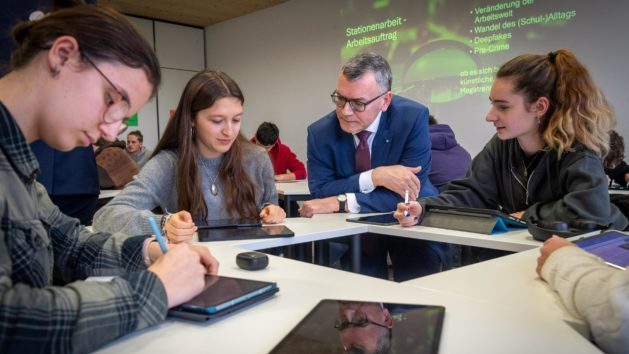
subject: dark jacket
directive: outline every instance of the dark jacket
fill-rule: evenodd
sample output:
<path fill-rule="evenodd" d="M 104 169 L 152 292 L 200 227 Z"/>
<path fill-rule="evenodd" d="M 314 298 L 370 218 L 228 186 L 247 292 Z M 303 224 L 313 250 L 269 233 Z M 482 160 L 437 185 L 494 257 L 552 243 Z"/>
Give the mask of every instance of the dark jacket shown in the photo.
<path fill-rule="evenodd" d="M 625 174 L 629 174 L 629 165 L 625 161 L 621 161 L 614 169 L 604 169 L 606 174 L 611 180 L 620 185 L 624 187 L 628 185 L 625 179 Z"/>
<path fill-rule="evenodd" d="M 471 156 L 463 147 L 459 145 L 452 130 L 448 125 L 442 124 L 434 124 L 429 126 L 431 144 L 432 164 L 429 178 L 433 185 L 439 189 L 450 181 L 456 179 L 464 178 L 471 162 Z"/>
<path fill-rule="evenodd" d="M 472 162 L 469 175 L 464 179 L 450 182 L 440 195 L 421 199 L 422 204 L 430 203 L 444 205 L 466 206 L 480 208 L 499 209 L 509 213 L 525 211 L 523 218 L 550 221 L 569 221 L 575 219 L 585 219 L 604 224 L 612 224 L 614 228 L 624 230 L 628 221 L 615 206 L 610 203 L 607 187 L 607 179 L 604 173 L 601 160 L 595 153 L 580 144 L 576 144 L 573 151 L 564 153 L 559 160 L 556 151 L 552 150 L 542 154 L 534 170 L 530 171 L 528 181 L 524 174 L 525 166 L 522 152 L 516 139 L 502 141 L 495 135 Z"/>

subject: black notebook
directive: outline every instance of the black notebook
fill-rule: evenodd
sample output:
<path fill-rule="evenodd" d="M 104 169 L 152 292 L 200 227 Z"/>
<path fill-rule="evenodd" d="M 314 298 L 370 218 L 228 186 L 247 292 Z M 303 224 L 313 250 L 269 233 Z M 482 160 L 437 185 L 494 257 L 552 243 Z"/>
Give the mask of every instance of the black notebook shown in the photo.
<path fill-rule="evenodd" d="M 319 353 L 370 352 L 418 354 L 438 353 L 445 310 L 442 306 L 334 300 L 322 300 L 293 328 L 271 352 L 276 354 L 283 353 Z M 381 351 L 374 351 L 377 347 Z"/>
<path fill-rule="evenodd" d="M 205 289 L 198 295 L 186 303 L 174 308 L 169 311 L 170 316 L 200 321 L 210 320 L 224 316 L 235 311 L 259 302 L 270 297 L 279 290 L 276 283 L 221 276 L 217 276 L 207 275 Z"/>

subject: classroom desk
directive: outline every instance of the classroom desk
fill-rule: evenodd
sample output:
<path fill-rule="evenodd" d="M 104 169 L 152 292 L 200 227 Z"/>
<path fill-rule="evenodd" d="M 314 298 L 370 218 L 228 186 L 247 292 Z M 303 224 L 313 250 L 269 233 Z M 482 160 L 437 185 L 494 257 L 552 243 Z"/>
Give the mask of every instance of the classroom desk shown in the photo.
<path fill-rule="evenodd" d="M 293 202 L 309 200 L 313 198 L 310 193 L 307 180 L 297 180 L 299 181 L 281 182 L 275 182 L 276 189 L 278 193 L 279 200 L 283 202 L 284 208 L 288 217 L 299 217 L 298 212 L 295 208 L 291 207 Z"/>
<path fill-rule="evenodd" d="M 405 227 L 399 226 L 386 226 L 370 225 L 369 232 L 394 236 L 413 238 L 424 240 L 444 242 L 460 245 L 471 246 L 516 252 L 524 251 L 541 246 L 541 242 L 534 240 L 526 229 L 519 229 L 501 234 L 490 235 L 422 226 Z"/>
<path fill-rule="evenodd" d="M 529 293 L 513 299 L 501 297 L 499 291 L 506 286 L 525 288 L 536 280 L 530 277 L 535 265 L 533 251 L 478 264 L 502 261 L 499 278 L 489 277 L 495 270 L 474 265 L 465 273 L 453 273 L 467 270 L 467 267 L 411 281 L 401 284 L 270 255 L 270 266 L 265 270 L 250 272 L 239 269 L 235 263 L 235 255 L 244 250 L 258 249 L 326 239 L 366 232 L 375 232 L 395 236 L 431 239 L 449 233 L 448 240 L 455 243 L 493 245 L 498 249 L 532 248 L 540 245 L 518 232 L 502 239 L 492 236 L 436 230 L 418 227 L 412 232 L 400 231 L 398 226 L 386 227 L 345 222 L 345 214 L 316 215 L 313 219 L 296 218 L 285 222 L 297 235 L 292 238 L 215 242 L 205 243 L 221 263 L 220 274 L 224 275 L 277 282 L 281 290 L 274 298 L 214 323 L 196 323 L 168 318 L 164 323 L 123 337 L 98 351 L 102 353 L 147 353 L 196 352 L 229 353 L 267 353 L 321 299 L 329 298 L 442 305 L 446 307 L 446 315 L 439 353 L 601 353 L 598 349 L 561 319 L 560 310 L 551 308 L 550 294 L 538 283 Z M 476 291 L 466 291 L 470 283 L 477 278 L 481 284 Z M 465 285 L 451 284 L 450 278 L 465 277 Z M 513 306 L 513 301 L 521 301 L 517 306 Z"/>
<path fill-rule="evenodd" d="M 537 275 L 535 268 L 539 254 L 538 248 L 531 250 L 474 264 L 449 271 L 411 280 L 404 283 L 408 285 L 437 290 L 486 300 L 491 303 L 501 304 L 510 307 L 515 307 L 538 313 L 547 317 L 562 320 L 584 336 L 588 336 L 588 329 L 585 323 L 569 314 L 558 295 Z"/>
<path fill-rule="evenodd" d="M 629 194 L 629 189 L 625 189 L 621 190 L 617 189 L 608 189 L 610 195 L 611 194 Z"/>

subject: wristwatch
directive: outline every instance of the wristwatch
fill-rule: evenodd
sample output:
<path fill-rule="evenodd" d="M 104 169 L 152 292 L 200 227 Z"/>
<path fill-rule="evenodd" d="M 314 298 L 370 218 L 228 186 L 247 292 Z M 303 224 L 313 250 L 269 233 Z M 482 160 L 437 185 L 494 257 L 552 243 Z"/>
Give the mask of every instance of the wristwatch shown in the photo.
<path fill-rule="evenodd" d="M 345 194 L 341 194 L 337 196 L 337 199 L 339 203 L 339 213 L 344 213 L 345 211 L 345 207 L 347 199 L 346 195 Z"/>

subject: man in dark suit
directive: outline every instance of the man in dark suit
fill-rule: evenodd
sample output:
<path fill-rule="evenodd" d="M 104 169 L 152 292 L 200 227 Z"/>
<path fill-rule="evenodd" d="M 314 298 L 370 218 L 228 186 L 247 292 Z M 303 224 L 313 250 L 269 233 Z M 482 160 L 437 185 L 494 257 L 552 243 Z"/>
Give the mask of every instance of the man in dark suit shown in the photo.
<path fill-rule="evenodd" d="M 428 109 L 416 102 L 392 94 L 391 89 L 392 76 L 390 67 L 384 58 L 375 53 L 362 53 L 353 57 L 343 66 L 332 96 L 336 109 L 308 127 L 307 164 L 310 191 L 317 199 L 304 202 L 299 214 L 308 218 L 315 214 L 339 212 L 365 213 L 393 211 L 408 191 L 410 200 L 439 193 L 428 179 L 431 163 L 431 148 L 428 125 Z M 384 238 L 373 235 L 362 236 L 362 261 L 361 268 L 365 274 L 387 278 L 386 257 L 388 250 L 392 260 L 396 280 L 401 281 L 440 271 L 442 263 L 449 263 L 449 247 L 434 243 L 401 238 Z"/>

